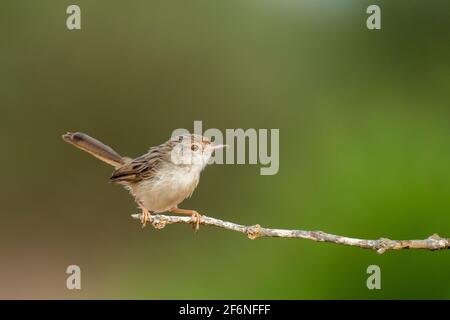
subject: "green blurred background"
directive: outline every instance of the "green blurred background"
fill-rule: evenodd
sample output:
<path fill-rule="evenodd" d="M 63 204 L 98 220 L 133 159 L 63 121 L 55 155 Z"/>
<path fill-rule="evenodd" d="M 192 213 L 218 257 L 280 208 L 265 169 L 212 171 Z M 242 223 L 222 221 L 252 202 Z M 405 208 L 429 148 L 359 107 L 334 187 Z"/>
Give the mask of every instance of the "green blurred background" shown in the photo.
<path fill-rule="evenodd" d="M 164 142 L 175 128 L 192 128 L 194 120 L 202 120 L 204 128 L 280 128 L 280 172 L 274 176 L 259 176 L 259 165 L 215 165 L 207 168 L 193 197 L 182 204 L 209 215 L 245 224 L 324 231 L 363 238 L 388 237 L 394 239 L 425 238 L 434 233 L 450 237 L 450 63 L 450 3 L 446 1 L 285 1 L 251 0 L 229 1 L 33 1 L 1 0 L 0 5 L 0 141 L 1 147 L 0 298 L 120 298 L 157 299 L 186 298 L 201 299 L 224 298 L 313 299 L 450 298 L 450 253 L 406 250 L 378 255 L 373 251 L 303 240 L 283 239 L 247 240 L 244 235 L 203 226 L 196 235 L 187 225 L 173 225 L 163 230 L 143 229 L 129 215 L 138 211 L 131 197 L 123 188 L 107 183 L 112 168 L 64 143 L 59 136 L 68 130 L 86 132 L 115 147 L 123 155 L 138 156 L 151 146 Z M 372 3 L 382 6 L 382 31 L 369 31 L 366 27 L 366 7 Z M 82 8 L 82 31 L 66 30 L 66 7 L 74 2 Z M 81 266 L 82 290 L 67 291 L 65 268 L 72 263 Z M 371 291 L 366 288 L 366 268 L 373 263 L 382 267 L 382 289 Z"/>

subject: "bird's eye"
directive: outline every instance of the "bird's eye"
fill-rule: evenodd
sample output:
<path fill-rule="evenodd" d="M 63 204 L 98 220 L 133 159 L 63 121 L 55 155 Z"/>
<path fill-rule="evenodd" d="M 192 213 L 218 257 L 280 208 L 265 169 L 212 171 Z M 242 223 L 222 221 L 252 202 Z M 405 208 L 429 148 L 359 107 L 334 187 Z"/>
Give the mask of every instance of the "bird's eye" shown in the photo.
<path fill-rule="evenodd" d="M 191 146 L 191 150 L 195 152 L 196 151 L 197 151 L 199 147 L 195 144 L 192 144 Z"/>

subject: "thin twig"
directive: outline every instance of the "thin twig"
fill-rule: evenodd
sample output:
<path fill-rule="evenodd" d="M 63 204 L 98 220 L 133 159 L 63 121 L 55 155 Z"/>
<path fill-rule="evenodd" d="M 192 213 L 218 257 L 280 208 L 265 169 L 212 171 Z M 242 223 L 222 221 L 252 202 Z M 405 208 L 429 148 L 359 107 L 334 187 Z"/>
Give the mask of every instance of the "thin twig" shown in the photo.
<path fill-rule="evenodd" d="M 381 238 L 377 240 L 370 240 L 353 238 L 331 234 L 320 231 L 293 230 L 281 229 L 264 228 L 259 225 L 247 226 L 225 221 L 218 219 L 202 215 L 200 219 L 200 225 L 213 226 L 245 234 L 251 239 L 255 239 L 259 237 L 301 238 L 321 242 L 327 242 L 349 246 L 354 246 L 367 249 L 372 249 L 377 251 L 377 253 L 381 254 L 388 250 L 413 249 L 440 250 L 438 249 L 450 249 L 450 239 L 440 237 L 436 233 L 423 240 L 392 240 L 385 238 Z M 194 217 L 159 215 L 152 215 L 151 223 L 155 229 L 163 229 L 167 224 L 182 223 L 194 225 L 196 221 Z M 141 219 L 141 214 L 132 214 L 133 219 Z"/>

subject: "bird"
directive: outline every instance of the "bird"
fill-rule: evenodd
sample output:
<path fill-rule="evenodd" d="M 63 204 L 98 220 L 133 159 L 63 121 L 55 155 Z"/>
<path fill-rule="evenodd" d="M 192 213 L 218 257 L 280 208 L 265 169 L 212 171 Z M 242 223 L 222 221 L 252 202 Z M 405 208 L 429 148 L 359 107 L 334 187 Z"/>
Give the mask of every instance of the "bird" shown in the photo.
<path fill-rule="evenodd" d="M 194 134 L 185 134 L 174 136 L 167 141 L 157 146 L 152 147 L 144 154 L 136 158 L 123 157 L 112 148 L 96 139 L 82 132 L 68 132 L 62 135 L 63 140 L 90 154 L 115 168 L 110 178 L 111 182 L 124 186 L 131 193 L 142 212 L 141 217 L 142 228 L 151 220 L 151 215 L 166 212 L 191 215 L 193 220 L 193 226 L 196 232 L 199 228 L 201 216 L 196 210 L 182 209 L 178 207 L 181 202 L 192 195 L 198 185 L 201 173 L 205 168 L 214 151 L 228 146 L 227 145 L 215 144 L 205 136 Z"/>

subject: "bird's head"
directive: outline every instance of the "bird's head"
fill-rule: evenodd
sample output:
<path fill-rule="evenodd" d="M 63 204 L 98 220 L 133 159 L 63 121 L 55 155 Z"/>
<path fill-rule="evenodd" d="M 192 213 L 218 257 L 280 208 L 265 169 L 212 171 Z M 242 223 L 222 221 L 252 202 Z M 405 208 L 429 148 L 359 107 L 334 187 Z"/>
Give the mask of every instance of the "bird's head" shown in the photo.
<path fill-rule="evenodd" d="M 185 135 L 174 136 L 170 141 L 173 146 L 170 153 L 170 161 L 176 165 L 187 166 L 193 166 L 201 171 L 207 164 L 214 151 L 226 147 L 226 145 L 216 145 L 206 137 L 194 134 L 189 134 Z"/>

